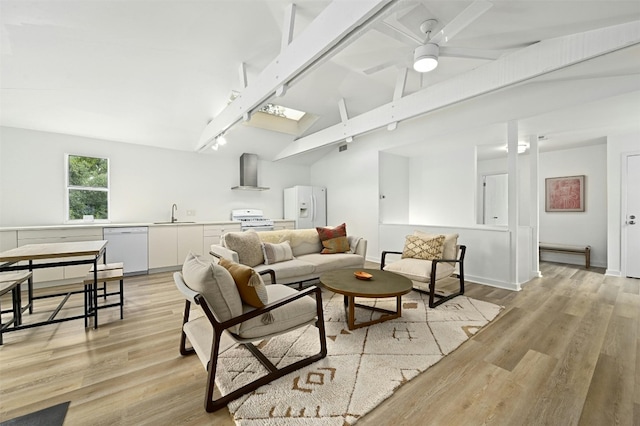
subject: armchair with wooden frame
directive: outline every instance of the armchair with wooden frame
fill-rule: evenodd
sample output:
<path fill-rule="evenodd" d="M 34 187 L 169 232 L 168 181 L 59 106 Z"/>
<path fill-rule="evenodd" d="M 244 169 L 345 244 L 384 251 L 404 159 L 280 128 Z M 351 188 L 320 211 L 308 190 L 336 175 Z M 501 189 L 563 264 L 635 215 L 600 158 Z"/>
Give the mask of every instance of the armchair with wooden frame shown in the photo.
<path fill-rule="evenodd" d="M 267 304 L 260 308 L 251 307 L 241 302 L 237 290 L 230 287 L 223 267 L 210 263 L 198 274 L 208 281 L 205 285 L 211 287 L 210 275 L 217 279 L 217 294 L 206 294 L 190 287 L 199 287 L 199 283 L 193 284 L 194 274 L 188 271 L 189 279 L 185 280 L 183 274 L 179 272 L 174 273 L 175 284 L 185 298 L 185 304 L 180 344 L 180 354 L 185 355 L 196 353 L 207 371 L 207 382 L 205 394 L 205 410 L 210 413 L 225 406 L 231 401 L 293 371 L 308 365 L 325 357 L 327 353 L 326 338 L 323 315 L 321 289 L 313 285 L 301 292 L 284 285 L 273 284 L 266 286 L 269 299 Z M 220 343 L 223 333 L 248 349 L 262 364 L 269 372 L 217 399 L 214 399 L 214 386 L 220 359 Z M 252 342 L 264 340 L 312 324 L 318 328 L 320 349 L 318 353 L 278 369 Z M 192 303 L 196 304 L 205 315 L 194 318 L 191 316 Z M 271 270 L 265 270 L 261 274 L 270 274 L 271 284 L 276 282 L 275 273 Z M 240 311 L 236 308 L 241 304 Z"/>
<path fill-rule="evenodd" d="M 414 290 L 420 292 L 429 294 L 429 307 L 433 308 L 459 295 L 463 295 L 465 290 L 464 271 L 464 261 L 466 246 L 457 244 L 458 234 L 446 234 L 444 240 L 442 258 L 437 258 L 430 260 L 411 258 L 404 258 L 388 263 L 387 256 L 391 254 L 402 255 L 401 251 L 382 251 L 380 266 L 381 270 L 397 273 L 406 277 L 412 281 Z M 445 295 L 436 291 L 436 287 L 439 282 L 456 274 L 459 282 L 459 291 Z M 416 230 L 415 235 L 427 239 L 436 237 L 439 235 L 427 234 Z"/>

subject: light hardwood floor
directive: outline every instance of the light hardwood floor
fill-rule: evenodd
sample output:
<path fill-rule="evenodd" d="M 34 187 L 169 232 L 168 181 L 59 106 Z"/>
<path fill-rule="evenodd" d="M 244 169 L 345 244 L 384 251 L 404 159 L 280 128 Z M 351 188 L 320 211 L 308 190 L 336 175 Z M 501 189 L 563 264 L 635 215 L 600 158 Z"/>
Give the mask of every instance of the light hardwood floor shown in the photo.
<path fill-rule="evenodd" d="M 398 389 L 394 395 L 358 422 L 363 425 L 640 425 L 640 280 L 606 277 L 600 268 L 585 269 L 567 265 L 542 263 L 543 277 L 529 282 L 520 293 L 468 283 L 466 295 L 502 305 L 506 308 L 495 321 L 429 370 Z M 0 347 L 0 420 L 5 420 L 62 402 L 72 401 L 64 425 L 234 425 L 227 410 L 207 414 L 203 407 L 205 373 L 196 356 L 183 357 L 177 352 L 183 303 L 169 273 L 126 278 L 125 320 L 119 320 L 117 308 L 102 311 L 99 330 L 85 329 L 81 320 L 5 334 L 5 344 Z M 36 305 L 38 311 L 50 309 L 51 303 L 44 300 Z"/>

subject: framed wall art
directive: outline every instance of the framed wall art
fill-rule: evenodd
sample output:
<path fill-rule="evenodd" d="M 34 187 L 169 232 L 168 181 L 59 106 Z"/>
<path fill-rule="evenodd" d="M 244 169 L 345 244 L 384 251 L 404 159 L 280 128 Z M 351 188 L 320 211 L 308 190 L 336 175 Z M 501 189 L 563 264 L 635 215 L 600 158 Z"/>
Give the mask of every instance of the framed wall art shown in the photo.
<path fill-rule="evenodd" d="M 584 195 L 585 175 L 574 176 L 546 178 L 545 207 L 545 212 L 585 212 L 585 197 Z"/>

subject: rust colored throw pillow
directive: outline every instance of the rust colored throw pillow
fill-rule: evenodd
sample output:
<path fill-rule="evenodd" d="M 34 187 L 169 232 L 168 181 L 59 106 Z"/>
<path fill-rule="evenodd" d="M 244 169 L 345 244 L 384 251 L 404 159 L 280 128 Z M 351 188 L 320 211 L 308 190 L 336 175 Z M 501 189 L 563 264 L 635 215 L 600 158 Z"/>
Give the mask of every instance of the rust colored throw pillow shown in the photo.
<path fill-rule="evenodd" d="M 321 254 L 328 254 L 343 253 L 349 251 L 350 247 L 347 239 L 346 228 L 346 224 L 344 223 L 335 227 L 316 227 L 318 234 L 323 246 Z"/>
<path fill-rule="evenodd" d="M 227 269 L 234 280 L 242 301 L 247 304 L 253 307 L 260 308 L 268 303 L 268 296 L 266 287 L 260 275 L 252 268 L 223 258 L 219 260 L 219 265 Z"/>

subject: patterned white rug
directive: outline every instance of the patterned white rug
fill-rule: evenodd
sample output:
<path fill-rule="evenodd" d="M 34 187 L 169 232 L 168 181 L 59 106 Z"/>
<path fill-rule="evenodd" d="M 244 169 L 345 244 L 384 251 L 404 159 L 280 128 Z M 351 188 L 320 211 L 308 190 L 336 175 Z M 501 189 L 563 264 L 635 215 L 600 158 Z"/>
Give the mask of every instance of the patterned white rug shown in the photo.
<path fill-rule="evenodd" d="M 392 394 L 397 388 L 426 370 L 452 351 L 497 316 L 502 308 L 493 304 L 459 296 L 434 309 L 429 309 L 426 296 L 413 291 L 403 297 L 402 317 L 397 319 L 349 331 L 346 325 L 343 295 L 324 292 L 323 297 L 328 350 L 327 357 L 302 369 L 293 372 L 230 403 L 228 407 L 237 425 L 245 426 L 264 425 L 309 425 L 336 426 L 351 425 Z M 262 342 L 258 346 L 276 366 L 286 365 L 304 356 L 319 352 L 317 329 L 312 326 Z M 266 372 L 262 366 L 243 346 L 232 346 L 221 356 L 216 383 L 224 394 Z M 389 299 L 356 299 L 363 304 L 370 300 L 377 306 L 395 310 L 395 298 Z M 372 311 L 356 308 L 356 322 L 366 321 L 381 315 Z"/>

